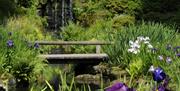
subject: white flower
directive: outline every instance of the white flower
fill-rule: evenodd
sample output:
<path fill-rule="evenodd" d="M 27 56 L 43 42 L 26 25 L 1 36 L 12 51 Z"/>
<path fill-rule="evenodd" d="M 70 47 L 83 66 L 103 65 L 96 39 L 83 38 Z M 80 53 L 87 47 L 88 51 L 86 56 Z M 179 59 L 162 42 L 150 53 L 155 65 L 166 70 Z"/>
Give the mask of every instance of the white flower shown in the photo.
<path fill-rule="evenodd" d="M 129 46 L 132 48 L 140 48 L 140 47 L 139 43 L 133 43 L 133 44 Z"/>
<path fill-rule="evenodd" d="M 131 45 L 134 43 L 131 39 L 129 42 L 130 46 Z"/>
<path fill-rule="evenodd" d="M 148 44 L 148 48 L 152 48 L 154 47 L 150 44 Z"/>
<path fill-rule="evenodd" d="M 161 55 L 159 57 L 158 55 L 158 59 L 161 61 L 164 60 L 163 56 Z"/>
<path fill-rule="evenodd" d="M 135 43 L 138 44 L 141 42 L 138 40 L 136 40 Z"/>
<path fill-rule="evenodd" d="M 142 43 L 146 44 L 149 49 L 152 49 L 154 47 L 150 44 L 149 39 L 150 41 L 149 37 L 146 37 L 141 36 L 137 37 L 137 40 L 133 41 L 131 40 L 129 41 L 130 49 L 128 49 L 128 53 L 129 52 L 136 54 L 140 52 L 140 48 Z"/>
<path fill-rule="evenodd" d="M 140 52 L 140 50 L 135 48 L 132 48 L 128 49 L 128 53 L 129 52 L 136 54 Z"/>
<path fill-rule="evenodd" d="M 133 52 L 134 50 L 135 49 L 132 48 L 128 49 L 128 52 Z"/>
<path fill-rule="evenodd" d="M 136 54 L 140 52 L 140 50 L 137 50 L 133 51 L 134 54 Z"/>
<path fill-rule="evenodd" d="M 155 69 L 153 65 L 151 65 L 148 71 L 151 72 L 155 71 Z"/>
<path fill-rule="evenodd" d="M 144 37 L 143 36 L 139 36 L 138 38 L 137 36 L 137 40 L 142 41 L 144 40 Z"/>
<path fill-rule="evenodd" d="M 149 41 L 151 39 L 149 37 L 145 37 L 144 40 L 145 41 Z"/>
<path fill-rule="evenodd" d="M 149 41 L 144 41 L 144 44 L 150 44 Z"/>

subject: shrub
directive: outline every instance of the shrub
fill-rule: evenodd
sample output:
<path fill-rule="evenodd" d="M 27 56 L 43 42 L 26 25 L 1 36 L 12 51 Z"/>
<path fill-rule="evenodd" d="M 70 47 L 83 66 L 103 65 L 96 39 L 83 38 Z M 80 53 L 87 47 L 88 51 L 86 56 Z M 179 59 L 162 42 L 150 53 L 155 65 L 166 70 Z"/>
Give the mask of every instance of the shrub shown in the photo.
<path fill-rule="evenodd" d="M 131 24 L 134 24 L 135 20 L 135 17 L 127 15 L 118 15 L 120 16 L 116 16 L 112 19 L 113 23 L 113 27 L 117 28 L 121 26 L 127 26 Z"/>
<path fill-rule="evenodd" d="M 10 32 L 8 29 L 4 28 L 1 27 L 0 30 L 1 37 L 0 41 L 0 45 L 1 49 L 0 48 L 1 54 L 0 52 L 1 58 L 0 62 L 1 64 L 1 71 L 4 71 L 1 73 L 9 73 L 13 75 L 16 79 L 17 83 L 20 83 L 17 85 L 21 85 L 25 84 L 20 82 L 27 82 L 27 83 L 35 81 L 36 77 L 35 76 L 41 72 L 46 64 L 44 64 L 44 60 L 36 56 L 39 54 L 38 50 L 33 47 L 33 45 L 30 45 L 26 40 L 22 34 L 21 35 L 20 31 L 16 31 Z"/>
<path fill-rule="evenodd" d="M 115 34 L 116 30 L 112 28 L 112 23 L 111 21 L 105 22 L 107 21 L 97 21 L 95 25 L 92 25 L 88 28 L 84 28 L 80 26 L 77 24 L 71 23 L 66 27 L 63 28 L 63 32 L 61 33 L 63 36 L 63 38 L 62 39 L 66 41 L 98 41 L 96 40 L 101 41 L 107 41 L 108 39 L 108 37 L 112 37 L 113 34 Z M 73 48 L 71 49 L 75 51 L 72 52 L 91 52 L 95 51 L 95 47 L 94 46 L 90 47 L 92 46 L 72 46 Z"/>
<path fill-rule="evenodd" d="M 93 24 L 95 24 L 96 20 L 108 20 L 117 15 L 125 14 L 127 15 L 134 16 L 138 14 L 140 12 L 141 8 L 141 1 L 139 0 L 128 0 L 130 1 L 124 0 L 106 0 L 100 0 L 96 1 L 88 0 L 87 1 L 75 0 L 74 3 L 74 10 L 73 8 L 75 15 L 75 20 L 76 18 L 77 22 L 80 22 L 80 24 L 85 26 L 89 26 Z M 131 19 L 127 21 L 131 21 L 132 18 L 129 18 Z"/>
<path fill-rule="evenodd" d="M 127 0 L 129 1 L 125 0 L 119 0 L 121 1 L 117 0 L 107 0 L 105 4 L 105 6 L 108 10 L 114 14 L 125 14 L 136 15 L 138 12 L 139 11 L 141 10 L 141 1 L 139 0 Z"/>
<path fill-rule="evenodd" d="M 92 25 L 97 21 L 95 20 L 99 20 L 108 19 L 110 17 L 111 17 L 112 14 L 107 10 L 103 8 L 104 1 L 93 1 L 89 0 L 85 1 L 84 2 L 79 0 L 75 0 L 74 3 L 74 7 L 73 9 L 76 21 L 80 23 L 83 26 L 87 26 L 85 27 L 89 26 L 88 27 Z"/>
<path fill-rule="evenodd" d="M 29 41 L 34 41 L 38 39 L 39 40 L 48 40 L 52 38 L 49 36 L 43 36 L 46 35 L 44 30 L 43 28 L 42 19 L 38 16 L 31 16 L 25 15 L 27 16 L 22 16 L 15 18 L 17 17 L 13 18 L 10 18 L 7 23 L 6 28 L 10 31 L 17 31 L 22 35 L 23 35 L 26 40 Z"/>

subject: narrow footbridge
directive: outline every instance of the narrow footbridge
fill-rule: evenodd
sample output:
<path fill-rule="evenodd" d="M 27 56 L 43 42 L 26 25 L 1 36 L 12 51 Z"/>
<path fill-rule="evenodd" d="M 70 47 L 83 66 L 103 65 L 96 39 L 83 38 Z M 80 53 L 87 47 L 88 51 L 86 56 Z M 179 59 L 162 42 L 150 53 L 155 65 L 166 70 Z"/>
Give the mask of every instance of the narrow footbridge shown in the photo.
<path fill-rule="evenodd" d="M 47 59 L 49 62 L 49 63 L 53 64 L 70 63 L 94 63 L 106 60 L 109 58 L 107 54 L 105 53 L 101 53 L 101 45 L 109 45 L 113 43 L 109 42 L 95 41 L 35 41 L 35 43 L 38 43 L 40 45 L 45 45 L 43 46 L 52 45 L 61 45 L 65 46 L 72 45 L 92 45 L 96 46 L 96 52 L 94 53 L 78 54 L 43 54 L 39 55 L 39 57 Z"/>

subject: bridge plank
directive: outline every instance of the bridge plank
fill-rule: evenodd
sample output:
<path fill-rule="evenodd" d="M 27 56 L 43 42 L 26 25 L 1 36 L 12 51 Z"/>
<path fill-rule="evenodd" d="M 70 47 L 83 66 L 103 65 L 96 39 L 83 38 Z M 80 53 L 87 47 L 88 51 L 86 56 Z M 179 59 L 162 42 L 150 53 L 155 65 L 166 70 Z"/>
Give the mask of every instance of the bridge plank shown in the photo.
<path fill-rule="evenodd" d="M 108 57 L 108 55 L 106 54 L 45 54 L 47 55 L 41 54 L 43 55 L 39 55 L 39 57 L 47 59 L 53 59 L 62 60 L 67 59 L 71 60 L 78 59 L 107 59 Z"/>

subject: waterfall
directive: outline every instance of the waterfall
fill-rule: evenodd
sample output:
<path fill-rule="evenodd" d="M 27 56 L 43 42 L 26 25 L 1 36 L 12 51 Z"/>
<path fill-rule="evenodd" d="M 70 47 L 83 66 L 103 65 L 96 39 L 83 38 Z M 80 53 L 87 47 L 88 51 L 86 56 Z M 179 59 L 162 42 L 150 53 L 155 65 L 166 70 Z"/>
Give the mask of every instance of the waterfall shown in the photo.
<path fill-rule="evenodd" d="M 61 5 L 62 9 L 61 7 L 61 18 L 62 16 L 61 23 L 63 27 L 64 25 L 64 20 L 65 22 L 64 16 L 65 18 L 64 14 L 64 10 L 65 10 L 64 6 L 65 8 L 64 4 L 65 6 L 64 2 L 65 4 L 64 0 L 62 0 Z"/>
<path fill-rule="evenodd" d="M 47 28 L 48 31 L 55 31 L 55 32 L 61 29 L 60 28 L 60 27 L 65 26 L 69 20 L 73 20 L 72 6 L 72 2 L 74 1 L 71 0 L 48 0 L 44 3 L 40 3 L 40 7 L 39 5 L 40 8 L 38 8 L 40 12 L 40 14 L 39 15 L 43 17 L 46 17 L 48 25 Z"/>
<path fill-rule="evenodd" d="M 69 19 L 72 20 L 73 20 L 72 5 L 72 0 L 67 0 L 68 7 L 68 11 Z"/>

